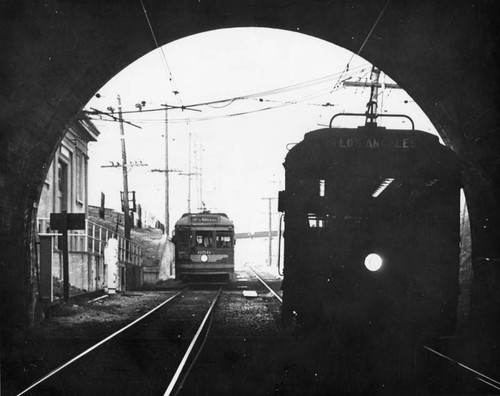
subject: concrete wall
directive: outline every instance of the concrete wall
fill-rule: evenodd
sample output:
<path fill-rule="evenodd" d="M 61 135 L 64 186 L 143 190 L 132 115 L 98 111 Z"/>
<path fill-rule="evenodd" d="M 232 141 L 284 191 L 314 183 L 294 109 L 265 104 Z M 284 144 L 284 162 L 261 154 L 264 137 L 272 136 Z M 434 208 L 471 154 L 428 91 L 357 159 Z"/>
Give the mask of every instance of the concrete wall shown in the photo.
<path fill-rule="evenodd" d="M 142 287 L 144 283 L 143 280 L 143 268 L 136 265 L 132 265 L 127 263 L 125 266 L 126 270 L 125 275 L 125 291 L 132 290 L 136 290 Z"/>
<path fill-rule="evenodd" d="M 172 241 L 164 235 L 160 243 L 158 250 L 159 266 L 142 266 L 142 277 L 144 285 L 153 285 L 162 280 L 166 280 L 175 277 L 175 247 Z"/>
<path fill-rule="evenodd" d="M 106 283 L 106 269 L 104 263 L 103 257 L 99 255 L 85 252 L 69 252 L 69 276 L 70 286 L 79 289 L 79 291 L 94 291 L 103 289 L 103 288 Z M 53 263 L 52 276 L 61 281 L 63 278 L 62 259 L 62 252 L 56 251 L 52 255 Z M 73 293 L 70 289 L 70 295 L 75 293 L 78 291 L 73 289 Z"/>
<path fill-rule="evenodd" d="M 143 273 L 143 284 L 146 285 L 154 285 L 159 280 L 159 276 L 160 268 L 158 267 L 142 267 Z"/>
<path fill-rule="evenodd" d="M 165 240 L 160 246 L 160 255 L 159 253 L 160 261 L 160 267 L 159 271 L 158 280 L 166 280 L 175 277 L 175 246 L 171 240 L 165 238 Z"/>

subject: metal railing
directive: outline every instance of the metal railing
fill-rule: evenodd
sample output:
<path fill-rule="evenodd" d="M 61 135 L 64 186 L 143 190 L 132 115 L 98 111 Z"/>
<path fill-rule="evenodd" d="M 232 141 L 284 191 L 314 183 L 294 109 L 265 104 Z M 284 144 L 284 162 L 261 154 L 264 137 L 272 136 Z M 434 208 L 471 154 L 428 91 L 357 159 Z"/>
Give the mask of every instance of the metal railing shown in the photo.
<path fill-rule="evenodd" d="M 114 238 L 118 239 L 119 253 L 119 261 L 125 263 L 129 263 L 133 265 L 141 265 L 142 249 L 140 245 L 127 239 L 111 230 L 86 219 L 86 230 L 73 230 L 68 233 L 68 248 L 70 252 L 84 252 L 102 255 L 109 239 Z M 59 240 L 62 234 L 50 229 L 50 219 L 46 218 L 37 218 L 39 235 L 52 235 L 54 239 L 54 247 L 57 248 L 61 245 Z"/>

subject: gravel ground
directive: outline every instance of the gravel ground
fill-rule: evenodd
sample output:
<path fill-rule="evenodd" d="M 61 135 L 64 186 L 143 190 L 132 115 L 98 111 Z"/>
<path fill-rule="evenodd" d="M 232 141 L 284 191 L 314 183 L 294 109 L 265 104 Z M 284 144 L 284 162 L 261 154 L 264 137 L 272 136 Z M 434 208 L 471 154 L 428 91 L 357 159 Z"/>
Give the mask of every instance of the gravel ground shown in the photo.
<path fill-rule="evenodd" d="M 174 283 L 174 291 L 154 291 L 118 293 L 107 298 L 92 302 L 84 298 L 71 299 L 69 303 L 61 303 L 52 307 L 50 316 L 25 334 L 20 334 L 14 345 L 4 347 L 2 353 L 2 394 L 9 395 L 20 391 L 59 366 L 144 314 L 164 301 L 176 292 Z"/>
<path fill-rule="evenodd" d="M 19 334 L 14 344 L 2 350 L 2 394 L 16 394 L 74 357 L 138 318 L 186 286 L 176 280 L 170 280 L 161 286 L 163 291 L 139 291 L 120 293 L 95 301 L 85 296 L 72 298 L 69 303 L 60 302 L 52 306 L 46 319 L 24 334 Z M 277 324 L 279 320 L 278 308 L 268 309 L 268 304 L 262 304 L 263 296 L 271 297 L 268 291 L 244 275 L 241 280 L 230 285 L 223 298 L 223 305 L 228 315 L 222 314 L 217 320 L 229 334 L 237 335 L 247 333 L 276 335 L 279 331 Z M 256 299 L 242 299 L 242 290 L 257 289 L 260 297 Z M 273 274 L 264 274 L 269 279 L 275 278 Z M 233 302 L 232 297 L 238 297 Z M 272 302 L 272 297 L 266 299 Z"/>
<path fill-rule="evenodd" d="M 243 270 L 237 280 L 226 287 L 218 304 L 206 345 L 179 395 L 295 395 L 312 394 L 316 395 L 345 394 L 399 394 L 415 388 L 415 383 L 409 384 L 399 381 L 392 383 L 380 383 L 379 378 L 393 378 L 391 370 L 398 364 L 370 364 L 373 359 L 366 351 L 375 351 L 384 345 L 365 345 L 353 334 L 339 334 L 334 331 L 319 332 L 314 329 L 305 332 L 293 327 L 285 328 L 280 325 L 280 306 L 268 291 L 245 275 Z M 182 284 L 172 281 L 161 291 L 147 291 L 120 293 L 94 302 L 83 299 L 74 299 L 68 304 L 62 303 L 53 307 L 50 317 L 26 334 L 20 334 L 14 345 L 2 346 L 2 390 L 5 395 L 16 394 L 64 363 L 152 309 L 183 288 Z M 243 290 L 255 290 L 259 295 L 255 298 L 244 298 Z M 276 278 L 271 287 L 275 290 L 280 290 L 280 280 Z M 419 394 L 428 394 L 424 385 Z M 263 276 L 267 279 L 273 279 L 273 273 Z"/>

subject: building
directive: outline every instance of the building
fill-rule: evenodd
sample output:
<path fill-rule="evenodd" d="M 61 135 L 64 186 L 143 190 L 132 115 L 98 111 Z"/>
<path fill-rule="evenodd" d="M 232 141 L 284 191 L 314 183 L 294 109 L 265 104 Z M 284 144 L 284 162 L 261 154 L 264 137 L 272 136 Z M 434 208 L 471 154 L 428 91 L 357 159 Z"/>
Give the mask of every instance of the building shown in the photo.
<path fill-rule="evenodd" d="M 68 234 L 69 266 L 69 286 L 71 295 L 103 289 L 107 286 L 107 273 L 104 261 L 104 249 L 109 238 L 117 238 L 119 247 L 120 281 L 119 289 L 125 290 L 132 280 L 140 276 L 132 276 L 139 269 L 142 252 L 140 246 L 130 241 L 126 241 L 114 231 L 89 220 L 88 191 L 88 143 L 97 141 L 99 131 L 88 118 L 82 117 L 69 124 L 66 133 L 55 154 L 46 176 L 38 207 L 37 217 L 39 246 L 38 251 L 38 262 L 41 298 L 47 301 L 62 296 L 63 272 L 62 242 L 60 232 L 50 229 L 50 214 L 64 212 L 85 214 L 85 230 L 70 230 Z"/>
<path fill-rule="evenodd" d="M 100 132 L 88 118 L 81 118 L 69 125 L 65 136 L 56 152 L 47 174 L 41 195 L 38 208 L 38 219 L 48 219 L 51 213 L 60 213 L 65 210 L 69 213 L 87 213 L 88 199 L 88 143 L 97 141 Z M 48 231 L 39 229 L 39 233 Z"/>

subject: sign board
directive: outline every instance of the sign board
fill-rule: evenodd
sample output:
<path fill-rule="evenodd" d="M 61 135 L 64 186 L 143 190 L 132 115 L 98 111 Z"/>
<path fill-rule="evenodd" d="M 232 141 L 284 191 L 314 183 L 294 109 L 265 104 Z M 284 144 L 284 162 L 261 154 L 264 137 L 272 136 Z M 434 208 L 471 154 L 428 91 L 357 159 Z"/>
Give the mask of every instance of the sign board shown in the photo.
<path fill-rule="evenodd" d="M 206 223 L 218 223 L 218 219 L 219 220 L 217 216 L 201 215 L 203 216 L 191 216 L 191 222 L 194 224 L 199 223 L 197 224 Z"/>
<path fill-rule="evenodd" d="M 403 149 L 413 149 L 417 147 L 417 141 L 412 137 L 385 137 L 361 136 L 359 137 L 336 137 L 333 141 L 333 147 L 340 149 L 378 149 L 382 148 Z"/>
<path fill-rule="evenodd" d="M 68 236 L 68 230 L 85 229 L 85 213 L 68 213 L 65 211 L 61 213 L 50 213 L 50 228 L 54 230 L 59 230 L 62 234 L 61 242 L 62 240 L 63 266 L 63 295 L 66 302 L 69 302 L 69 288 L 70 284 L 69 277 Z"/>
<path fill-rule="evenodd" d="M 81 229 L 85 229 L 85 213 L 50 213 L 50 228 L 54 230 L 61 230 L 65 229 L 70 230 Z"/>

